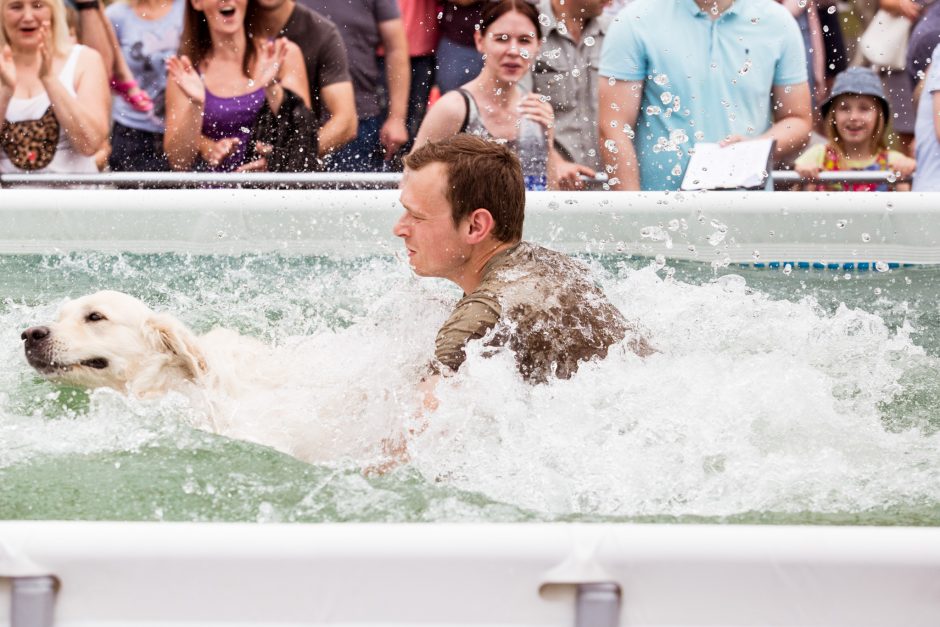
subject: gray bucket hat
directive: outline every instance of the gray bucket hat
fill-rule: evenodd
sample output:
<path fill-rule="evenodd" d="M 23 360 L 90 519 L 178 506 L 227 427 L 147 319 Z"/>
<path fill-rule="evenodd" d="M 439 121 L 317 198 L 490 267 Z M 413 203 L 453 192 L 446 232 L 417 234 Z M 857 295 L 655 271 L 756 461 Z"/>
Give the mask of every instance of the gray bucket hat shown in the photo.
<path fill-rule="evenodd" d="M 851 67 L 837 75 L 830 96 L 821 106 L 823 117 L 827 116 L 830 108 L 834 102 L 839 96 L 847 94 L 867 95 L 877 98 L 881 105 L 886 121 L 890 119 L 890 105 L 885 96 L 881 80 L 875 72 L 867 68 L 859 67 Z"/>

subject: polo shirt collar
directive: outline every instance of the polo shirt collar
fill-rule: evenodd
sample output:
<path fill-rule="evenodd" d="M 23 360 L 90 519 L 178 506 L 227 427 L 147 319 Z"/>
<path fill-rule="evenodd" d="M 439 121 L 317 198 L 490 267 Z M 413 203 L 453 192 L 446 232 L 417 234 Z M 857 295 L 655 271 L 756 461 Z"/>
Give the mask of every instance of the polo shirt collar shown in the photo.
<path fill-rule="evenodd" d="M 688 10 L 691 15 L 696 16 L 703 14 L 695 0 L 679 0 L 684 7 Z M 737 13 L 740 9 L 741 0 L 734 0 L 728 9 L 724 11 L 721 17 Z"/>

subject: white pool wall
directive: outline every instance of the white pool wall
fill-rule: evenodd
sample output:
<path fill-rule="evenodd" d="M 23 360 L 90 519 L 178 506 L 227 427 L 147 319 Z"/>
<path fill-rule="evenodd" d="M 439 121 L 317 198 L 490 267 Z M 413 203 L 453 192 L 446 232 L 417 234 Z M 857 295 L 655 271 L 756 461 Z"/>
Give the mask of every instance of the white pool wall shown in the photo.
<path fill-rule="evenodd" d="M 299 525 L 70 522 L 1 522 L 0 527 L 0 575 L 53 574 L 59 581 L 54 624 L 72 627 L 128 625 L 408 625 L 525 626 L 575 625 L 573 583 L 600 581 L 616 582 L 622 593 L 619 624 L 635 626 L 777 625 L 784 626 L 934 626 L 940 623 L 940 529 L 674 525 L 335 524 Z M 10 579 L 0 585 L 0 624 L 8 619 Z"/>
<path fill-rule="evenodd" d="M 613 252 L 720 263 L 819 262 L 940 264 L 940 194 L 870 193 L 866 194 L 734 192 L 675 193 L 536 192 L 528 194 L 525 237 L 567 252 Z M 396 190 L 364 191 L 296 190 L 66 190 L 0 189 L 0 253 L 43 253 L 78 250 L 239 254 L 245 252 L 277 251 L 300 254 L 327 254 L 347 257 L 401 250 L 390 231 L 401 211 Z"/>

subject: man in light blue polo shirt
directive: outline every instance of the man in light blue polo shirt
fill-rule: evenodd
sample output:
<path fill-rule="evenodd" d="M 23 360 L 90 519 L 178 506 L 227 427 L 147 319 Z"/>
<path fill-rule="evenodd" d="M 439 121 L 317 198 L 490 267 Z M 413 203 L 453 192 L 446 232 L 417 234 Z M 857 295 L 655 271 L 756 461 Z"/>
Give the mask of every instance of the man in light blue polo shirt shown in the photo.
<path fill-rule="evenodd" d="M 604 40 L 600 66 L 599 105 L 600 147 L 612 190 L 676 190 L 680 186 L 691 148 L 698 142 L 732 142 L 772 136 L 776 141 L 775 158 L 784 158 L 804 147 L 811 131 L 811 109 L 803 41 L 797 23 L 786 9 L 773 0 L 635 0 L 617 15 Z"/>

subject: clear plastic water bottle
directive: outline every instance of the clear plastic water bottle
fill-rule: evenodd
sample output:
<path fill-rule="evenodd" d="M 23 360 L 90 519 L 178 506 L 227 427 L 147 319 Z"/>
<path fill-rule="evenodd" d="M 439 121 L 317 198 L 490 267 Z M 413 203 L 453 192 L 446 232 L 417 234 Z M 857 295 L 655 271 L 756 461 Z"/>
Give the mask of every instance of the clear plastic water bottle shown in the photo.
<path fill-rule="evenodd" d="M 523 117 L 520 124 L 517 148 L 522 167 L 526 190 L 531 191 L 543 191 L 547 189 L 548 144 L 547 139 L 547 129 L 536 121 Z"/>

